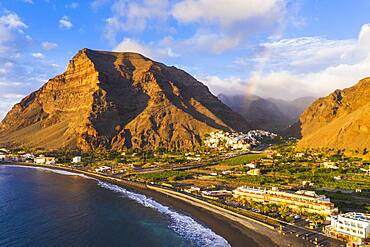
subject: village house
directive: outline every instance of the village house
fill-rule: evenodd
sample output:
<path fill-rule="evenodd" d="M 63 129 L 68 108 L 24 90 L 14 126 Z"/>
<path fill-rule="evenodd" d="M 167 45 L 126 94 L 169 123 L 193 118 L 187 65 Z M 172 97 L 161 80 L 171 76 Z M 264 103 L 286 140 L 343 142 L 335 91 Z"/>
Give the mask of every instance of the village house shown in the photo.
<path fill-rule="evenodd" d="M 112 168 L 108 166 L 102 166 L 100 167 L 95 169 L 95 172 L 100 173 L 106 172 L 110 170 Z"/>
<path fill-rule="evenodd" d="M 81 156 L 75 156 L 74 158 L 73 156 L 72 163 L 80 163 L 81 161 Z"/>

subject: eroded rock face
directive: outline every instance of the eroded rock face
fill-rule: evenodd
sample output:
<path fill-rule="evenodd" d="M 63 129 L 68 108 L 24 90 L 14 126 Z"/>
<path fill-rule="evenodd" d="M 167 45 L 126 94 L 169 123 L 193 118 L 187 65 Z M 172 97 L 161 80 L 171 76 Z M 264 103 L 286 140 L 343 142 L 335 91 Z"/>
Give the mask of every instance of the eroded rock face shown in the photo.
<path fill-rule="evenodd" d="M 83 150 L 89 150 L 101 147 L 109 149 L 140 148 L 154 149 L 160 147 L 179 149 L 188 148 L 199 145 L 204 134 L 218 129 L 227 130 L 246 131 L 250 128 L 242 117 L 232 111 L 211 94 L 207 87 L 185 72 L 174 67 L 169 67 L 135 53 L 122 53 L 98 51 L 83 49 L 71 60 L 66 71 L 47 82 L 42 88 L 26 97 L 19 103 L 15 105 L 2 122 L 0 128 L 0 145 L 10 144 L 17 146 L 40 147 L 49 149 L 68 148 L 79 148 Z"/>
<path fill-rule="evenodd" d="M 370 78 L 365 78 L 354 86 L 343 90 L 337 90 L 328 96 L 317 100 L 300 115 L 302 140 L 299 142 L 298 147 L 315 147 L 313 148 L 328 147 L 341 149 L 358 150 L 369 149 L 370 145 Z"/>

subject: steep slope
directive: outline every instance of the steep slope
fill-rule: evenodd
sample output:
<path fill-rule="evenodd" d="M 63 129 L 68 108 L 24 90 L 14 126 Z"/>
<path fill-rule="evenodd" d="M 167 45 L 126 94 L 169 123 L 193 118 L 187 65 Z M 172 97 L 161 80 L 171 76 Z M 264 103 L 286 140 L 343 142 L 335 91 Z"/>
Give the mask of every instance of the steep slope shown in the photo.
<path fill-rule="evenodd" d="M 275 104 L 282 113 L 290 119 L 291 123 L 296 122 L 299 118 L 300 114 L 309 106 L 315 101 L 315 97 L 302 97 L 292 100 L 286 100 L 271 98 L 266 99 L 268 100 Z"/>
<path fill-rule="evenodd" d="M 243 116 L 250 124 L 253 128 L 258 129 L 267 130 L 273 132 L 278 132 L 285 128 L 289 125 L 289 119 L 278 109 L 276 105 L 269 101 L 257 96 L 251 95 L 246 96 L 242 95 L 227 96 L 227 95 L 222 94 L 217 97 L 227 105 L 233 110 Z"/>
<path fill-rule="evenodd" d="M 317 100 L 303 112 L 300 118 L 302 139 L 298 144 L 299 148 L 313 147 L 314 148 L 326 147 L 351 150 L 357 150 L 361 151 L 365 148 L 369 149 L 370 145 L 370 78 L 365 78 L 354 86 L 343 90 L 337 90 L 328 96 Z"/>
<path fill-rule="evenodd" d="M 174 67 L 169 67 L 149 59 L 139 54 L 96 51 L 84 49 L 77 53 L 70 62 L 65 72 L 48 81 L 42 88 L 23 99 L 20 103 L 16 104 L 3 120 L 0 127 L 0 145 L 9 144 L 16 146 L 40 147 L 49 149 L 68 148 L 79 148 L 83 150 L 89 150 L 101 147 L 109 149 L 136 148 L 143 148 L 154 149 L 160 147 L 179 149 L 188 148 L 199 145 L 204 134 L 216 129 L 246 131 L 249 127 L 242 117 L 232 111 L 209 92 L 208 88 L 185 72 Z"/>
<path fill-rule="evenodd" d="M 219 94 L 218 98 L 236 112 L 240 113 L 250 124 L 253 128 L 266 130 L 281 134 L 284 134 L 286 129 L 291 125 L 298 121 L 299 116 L 308 105 L 314 101 L 312 97 L 299 98 L 292 101 L 270 98 L 266 99 L 253 95 L 243 96 L 245 95 L 229 95 Z"/>

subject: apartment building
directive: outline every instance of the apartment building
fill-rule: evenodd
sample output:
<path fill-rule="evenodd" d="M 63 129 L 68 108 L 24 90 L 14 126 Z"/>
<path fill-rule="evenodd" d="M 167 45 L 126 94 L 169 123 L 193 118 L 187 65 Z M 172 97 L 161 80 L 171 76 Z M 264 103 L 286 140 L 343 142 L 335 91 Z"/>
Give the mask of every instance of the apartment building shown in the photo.
<path fill-rule="evenodd" d="M 330 200 L 323 195 L 318 195 L 313 191 L 300 190 L 295 192 L 280 191 L 276 188 L 272 188 L 271 190 L 243 186 L 239 187 L 233 191 L 234 197 L 241 199 L 251 200 L 260 202 L 277 204 L 278 205 L 285 205 L 293 210 L 297 212 L 314 213 L 319 214 L 325 216 L 330 216 L 336 214 L 338 210 Z"/>
<path fill-rule="evenodd" d="M 345 240 L 351 246 L 360 246 L 369 240 L 370 236 L 370 214 L 359 213 L 355 212 L 347 212 L 349 213 L 340 214 L 331 218 L 331 225 L 326 227 L 326 232 L 330 235 L 337 238 Z"/>

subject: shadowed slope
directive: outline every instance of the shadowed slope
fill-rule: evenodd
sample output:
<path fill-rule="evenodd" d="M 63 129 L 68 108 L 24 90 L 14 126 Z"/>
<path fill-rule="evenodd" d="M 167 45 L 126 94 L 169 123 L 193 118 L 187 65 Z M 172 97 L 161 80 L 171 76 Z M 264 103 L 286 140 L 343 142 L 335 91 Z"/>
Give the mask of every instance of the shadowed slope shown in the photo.
<path fill-rule="evenodd" d="M 50 80 L 40 89 L 24 99 L 13 107 L 1 124 L 0 139 L 0 144 L 12 144 L 18 146 L 24 146 L 50 148 L 80 148 L 85 150 L 94 149 L 99 147 L 119 149 L 125 148 L 154 148 L 163 147 L 181 149 L 199 145 L 204 134 L 216 129 L 244 131 L 249 129 L 248 124 L 237 114 L 232 111 L 211 94 L 207 87 L 182 70 L 153 61 L 139 54 L 96 51 L 83 49 L 70 61 L 66 72 Z"/>

